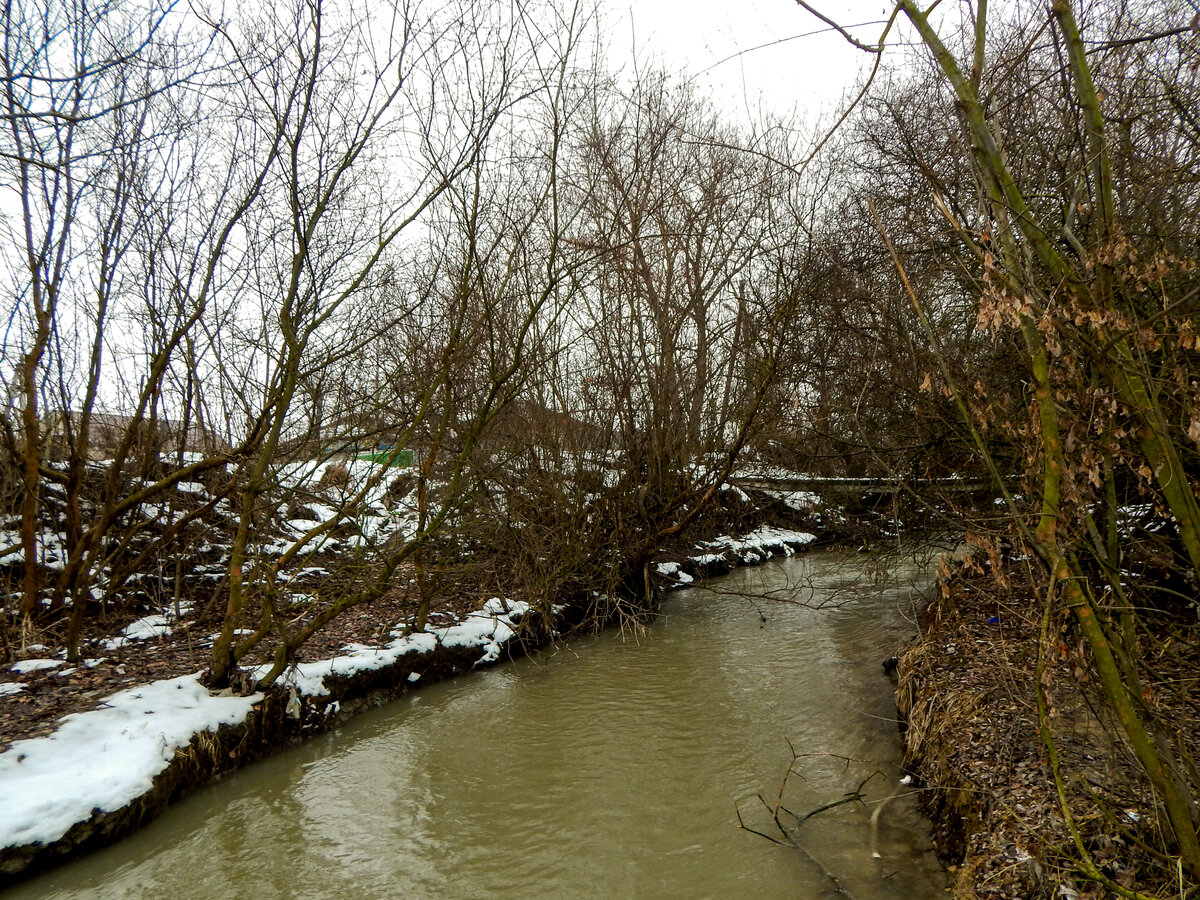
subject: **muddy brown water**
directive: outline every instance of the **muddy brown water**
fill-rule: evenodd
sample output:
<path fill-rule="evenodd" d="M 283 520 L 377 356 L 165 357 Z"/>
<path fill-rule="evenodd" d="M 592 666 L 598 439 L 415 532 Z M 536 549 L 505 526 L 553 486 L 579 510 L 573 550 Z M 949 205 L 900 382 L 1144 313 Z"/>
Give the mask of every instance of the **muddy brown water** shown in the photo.
<path fill-rule="evenodd" d="M 614 629 L 523 660 L 434 685 L 357 718 L 343 728 L 237 773 L 189 797 L 132 838 L 5 892 L 9 898 L 395 898 L 622 897 L 669 898 L 933 898 L 943 894 L 944 879 L 929 848 L 928 826 L 904 794 L 886 804 L 877 828 L 878 861 L 870 855 L 870 819 L 876 803 L 896 787 L 898 746 L 891 686 L 879 665 L 913 632 L 914 569 L 895 570 L 884 585 L 868 557 L 812 554 L 737 572 L 670 596 L 659 621 L 636 634 Z M 801 755 L 782 795 L 785 807 L 801 814 L 843 796 L 878 769 L 863 791 L 866 803 L 848 803 L 799 824 L 781 813 L 794 846 L 773 843 L 738 827 L 739 812 L 746 826 L 780 837 L 757 794 L 774 803 L 793 751 Z"/>

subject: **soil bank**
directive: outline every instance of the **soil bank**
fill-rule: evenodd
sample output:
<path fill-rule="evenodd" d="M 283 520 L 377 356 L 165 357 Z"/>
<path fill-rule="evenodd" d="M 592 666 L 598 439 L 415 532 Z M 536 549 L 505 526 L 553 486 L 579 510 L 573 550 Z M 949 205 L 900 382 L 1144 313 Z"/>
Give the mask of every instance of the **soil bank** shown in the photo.
<path fill-rule="evenodd" d="M 1070 832 L 1039 725 L 1036 684 L 1043 603 L 1022 561 L 998 567 L 970 563 L 959 571 L 945 572 L 921 619 L 920 634 L 898 658 L 897 706 L 902 720 L 905 766 L 916 777 L 924 810 L 933 822 L 935 848 L 950 874 L 954 897 L 1087 900 L 1119 896 L 1111 889 L 1081 875 L 1079 848 Z M 1099 871 L 1114 884 L 1158 896 L 1175 896 L 1178 890 L 1159 884 L 1163 867 L 1147 848 L 1160 846 L 1162 831 L 1149 782 L 1138 768 L 1097 690 L 1088 652 L 1065 613 L 1054 619 L 1041 678 L 1049 706 L 1049 725 L 1059 760 L 1061 785 L 1083 848 Z M 1182 651 L 1157 654 L 1155 704 L 1174 704 L 1172 720 L 1193 722 L 1190 734 L 1180 734 L 1195 755 L 1200 723 L 1195 694 L 1186 687 L 1195 683 L 1196 660 Z"/>

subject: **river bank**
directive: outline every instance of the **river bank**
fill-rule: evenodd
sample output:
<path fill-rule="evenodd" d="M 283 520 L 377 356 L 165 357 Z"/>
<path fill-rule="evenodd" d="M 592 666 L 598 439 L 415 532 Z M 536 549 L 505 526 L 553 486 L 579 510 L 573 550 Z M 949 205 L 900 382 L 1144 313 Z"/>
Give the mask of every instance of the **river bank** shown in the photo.
<path fill-rule="evenodd" d="M 140 828 L 172 803 L 224 773 L 345 722 L 356 713 L 423 686 L 498 660 L 522 655 L 583 624 L 587 613 L 582 605 L 557 607 L 551 621 L 532 616 L 523 601 L 491 598 L 474 608 L 457 600 L 434 610 L 427 633 L 405 635 L 403 624 L 380 632 L 380 622 L 396 621 L 393 609 L 365 608 L 324 637 L 324 643 L 268 691 L 239 696 L 232 691 L 210 692 L 200 684 L 196 663 L 205 649 L 185 628 L 154 628 L 154 623 L 134 623 L 112 638 L 116 660 L 89 660 L 85 666 L 67 667 L 57 658 L 19 664 L 6 675 L 0 705 L 6 749 L 0 754 L 0 844 L 0 887 L 112 842 Z M 796 551 L 816 540 L 811 533 L 765 524 L 738 537 L 717 533 L 692 543 L 689 556 L 678 546 L 663 549 L 655 563 L 652 578 L 664 589 Z"/>
<path fill-rule="evenodd" d="M 923 809 L 933 822 L 935 847 L 951 876 L 953 896 L 966 900 L 1004 898 L 1015 900 L 1099 900 L 1137 889 L 1153 896 L 1177 896 L 1179 892 L 1156 883 L 1151 862 L 1161 866 L 1159 810 L 1144 772 L 1140 772 L 1098 690 L 1088 652 L 1064 610 L 1055 611 L 1049 623 L 1047 651 L 1040 677 L 1038 664 L 1043 604 L 1025 560 L 976 560 L 958 569 L 943 568 L 938 589 L 922 615 L 920 634 L 898 658 L 897 706 L 904 723 L 904 764 L 917 778 Z M 1195 642 L 1185 638 L 1197 625 L 1179 622 L 1181 640 L 1146 650 L 1154 665 L 1155 681 L 1146 683 L 1146 702 L 1175 721 L 1193 723 L 1177 737 L 1195 759 L 1200 722 L 1195 690 L 1197 666 Z M 1039 676 L 1047 699 L 1046 723 L 1057 759 L 1059 786 L 1039 723 L 1036 686 Z M 1085 875 L 1080 860 L 1085 856 L 1108 885 Z"/>

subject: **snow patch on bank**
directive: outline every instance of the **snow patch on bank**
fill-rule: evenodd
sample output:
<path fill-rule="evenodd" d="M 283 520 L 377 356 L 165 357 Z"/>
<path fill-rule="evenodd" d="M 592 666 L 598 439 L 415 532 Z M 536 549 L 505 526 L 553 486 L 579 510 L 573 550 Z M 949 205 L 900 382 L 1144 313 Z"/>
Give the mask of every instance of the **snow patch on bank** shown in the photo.
<path fill-rule="evenodd" d="M 94 811 L 111 812 L 120 809 L 151 789 L 155 777 L 166 769 L 176 750 L 187 746 L 195 734 L 243 721 L 262 694 L 245 697 L 217 697 L 200 684 L 199 673 L 138 686 L 108 696 L 104 708 L 66 716 L 52 735 L 15 742 L 0 757 L 0 847 L 52 842 L 62 837 L 74 824 L 88 820 Z"/>
<path fill-rule="evenodd" d="M 520 619 L 529 613 L 531 607 L 525 601 L 512 601 L 499 598 L 490 598 L 478 612 L 471 613 L 461 622 L 438 633 L 439 642 L 448 647 L 468 647 L 478 645 L 484 648 L 484 654 L 474 665 L 487 664 L 498 660 L 502 644 L 516 635 L 516 626 Z"/>
<path fill-rule="evenodd" d="M 63 837 L 74 824 L 90 819 L 94 811 L 114 812 L 151 790 L 154 778 L 166 769 L 176 750 L 188 746 L 195 735 L 244 721 L 263 693 L 246 697 L 213 695 L 200 682 L 198 673 L 133 687 L 107 697 L 101 709 L 66 716 L 52 735 L 15 742 L 0 758 L 0 847 L 53 842 Z M 355 644 L 331 659 L 292 666 L 280 681 L 311 697 L 330 694 L 324 680 L 330 675 L 347 676 L 393 664 L 406 654 L 427 654 L 439 646 L 482 649 L 477 665 L 498 661 L 503 644 L 516 635 L 519 620 L 531 610 L 528 603 L 493 598 L 458 622 L 426 633 L 402 636 L 381 648 Z M 17 692 L 22 685 L 4 686 L 3 695 Z M 269 667 L 264 666 L 252 673 L 261 677 Z"/>
<path fill-rule="evenodd" d="M 316 662 L 295 664 L 278 681 L 306 696 L 325 696 L 331 692 L 325 682 L 327 676 L 349 677 L 362 672 L 381 669 L 393 665 L 405 655 L 430 653 L 440 645 L 452 648 L 480 647 L 484 652 L 474 665 L 493 663 L 499 659 L 502 645 L 515 635 L 518 621 L 530 611 L 529 603 L 493 598 L 485 602 L 482 608 L 450 626 L 421 633 L 400 636 L 380 648 L 351 643 L 337 656 Z M 253 678 L 263 678 L 270 669 L 270 665 L 263 665 L 250 672 Z"/>
<path fill-rule="evenodd" d="M 401 637 L 382 647 L 374 647 L 358 644 L 347 645 L 339 655 L 319 661 L 293 664 L 278 680 L 283 685 L 296 688 L 299 694 L 310 696 L 325 696 L 331 692 L 324 682 L 327 676 L 349 677 L 361 672 L 380 669 L 390 665 L 408 654 L 427 654 L 436 648 L 436 637 L 431 633 L 420 633 Z M 271 664 L 265 664 L 250 671 L 252 679 L 264 678 L 271 668 Z"/>
<path fill-rule="evenodd" d="M 27 674 L 42 671 L 60 666 L 63 661 L 59 659 L 47 658 L 36 658 L 19 661 L 10 666 L 10 671 L 19 674 Z"/>
<path fill-rule="evenodd" d="M 167 616 L 157 614 L 144 617 L 135 621 L 124 629 L 121 636 L 103 641 L 100 645 L 106 650 L 116 650 L 131 641 L 141 641 L 168 635 L 172 632 Z"/>
<path fill-rule="evenodd" d="M 807 491 L 795 491 L 763 489 L 763 493 L 781 500 L 791 509 L 800 512 L 810 512 L 821 505 L 820 497 L 816 493 Z"/>
<path fill-rule="evenodd" d="M 668 588 L 678 588 L 694 582 L 694 575 L 711 575 L 715 566 L 719 572 L 724 567 L 762 562 L 776 555 L 793 556 L 798 548 L 816 541 L 815 534 L 764 525 L 754 531 L 737 538 L 726 535 L 697 543 L 695 549 L 705 551 L 688 557 L 684 560 L 660 562 L 655 565 L 655 574 L 669 581 Z"/>
<path fill-rule="evenodd" d="M 656 564 L 656 572 L 661 576 L 674 579 L 677 583 L 682 584 L 692 583 L 694 580 L 691 575 L 683 571 L 680 563 L 676 562 L 669 562 Z"/>
<path fill-rule="evenodd" d="M 765 525 L 739 538 L 723 536 L 697 544 L 697 549 L 709 551 L 690 558 L 692 562 L 704 566 L 722 560 L 727 560 L 732 556 L 743 562 L 756 562 L 768 558 L 775 552 L 781 552 L 786 556 L 793 555 L 797 546 L 810 544 L 817 539 L 814 534 Z"/>

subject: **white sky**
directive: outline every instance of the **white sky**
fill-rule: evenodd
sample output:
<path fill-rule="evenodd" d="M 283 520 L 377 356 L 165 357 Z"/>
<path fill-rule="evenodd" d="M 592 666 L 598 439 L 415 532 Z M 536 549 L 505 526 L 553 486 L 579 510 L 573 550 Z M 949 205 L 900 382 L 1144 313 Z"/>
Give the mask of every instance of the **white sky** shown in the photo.
<path fill-rule="evenodd" d="M 641 63 L 657 63 L 673 71 L 687 70 L 732 112 L 753 115 L 761 108 L 784 114 L 795 108 L 806 118 L 837 104 L 843 93 L 853 85 L 862 67 L 871 63 L 871 56 L 851 46 L 838 34 L 790 0 L 603 0 L 606 35 L 612 46 L 614 69 L 620 58 L 631 58 L 630 48 L 636 42 Z M 852 30 L 864 44 L 877 41 L 892 5 L 888 0 L 812 0 L 811 4 L 833 20 L 846 24 L 871 23 Z"/>

